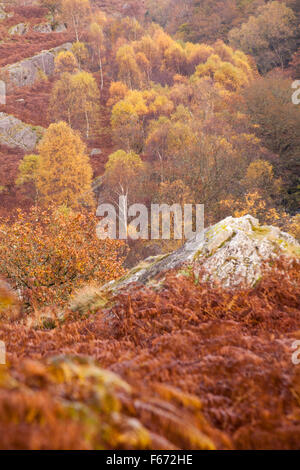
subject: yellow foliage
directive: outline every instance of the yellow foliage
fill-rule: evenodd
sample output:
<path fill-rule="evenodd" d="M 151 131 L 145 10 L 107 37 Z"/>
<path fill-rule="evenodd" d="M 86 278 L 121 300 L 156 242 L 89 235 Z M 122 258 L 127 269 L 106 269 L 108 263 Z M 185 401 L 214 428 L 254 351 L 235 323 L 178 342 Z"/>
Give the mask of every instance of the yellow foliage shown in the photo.
<path fill-rule="evenodd" d="M 249 189 L 257 189 L 266 190 L 270 191 L 274 186 L 275 182 L 272 165 L 268 162 L 264 160 L 256 160 L 250 164 L 247 170 L 245 177 L 243 181 L 244 185 Z"/>
<path fill-rule="evenodd" d="M 77 70 L 78 66 L 75 55 L 70 51 L 61 51 L 55 58 L 55 71 L 60 74 L 66 72 L 70 73 L 74 73 Z"/>
<path fill-rule="evenodd" d="M 118 102 L 124 99 L 127 94 L 128 94 L 129 90 L 125 83 L 124 83 L 120 81 L 116 82 L 112 82 L 109 89 L 109 93 L 110 97 L 107 103 L 108 106 L 113 106 Z"/>
<path fill-rule="evenodd" d="M 207 76 L 213 79 L 215 83 L 230 91 L 236 91 L 248 84 L 250 80 L 254 77 L 254 73 L 252 70 L 246 55 L 239 51 L 233 51 L 233 49 L 226 45 L 222 41 L 218 41 L 213 47 L 214 53 L 209 56 L 206 62 L 197 66 L 195 74 L 195 77 L 203 77 Z"/>
<path fill-rule="evenodd" d="M 91 10 L 89 0 L 61 0 L 61 9 L 62 15 L 65 20 L 70 28 L 73 28 L 76 37 L 76 41 L 79 41 L 79 37 L 81 30 L 82 26 L 83 26 L 87 23 L 90 16 Z"/>
<path fill-rule="evenodd" d="M 202 63 L 205 63 L 212 54 L 214 53 L 214 49 L 210 46 L 205 44 L 199 44 L 187 43 L 185 49 L 188 64 L 193 66 L 193 68 Z"/>
<path fill-rule="evenodd" d="M 136 56 L 133 48 L 130 44 L 125 44 L 119 48 L 117 52 L 116 59 L 118 65 L 119 73 L 119 79 L 125 83 L 131 89 L 135 87 L 139 88 L 142 82 L 142 74 L 136 60 Z"/>
<path fill-rule="evenodd" d="M 258 191 L 246 193 L 241 199 L 234 200 L 231 196 L 226 200 L 219 201 L 220 206 L 223 210 L 227 208 L 234 217 L 240 217 L 249 214 L 257 218 L 261 223 L 271 225 L 279 226 L 285 230 L 289 231 L 290 219 L 288 214 L 283 211 L 280 211 L 275 208 L 270 206 L 270 202 L 265 200 Z"/>
<path fill-rule="evenodd" d="M 38 166 L 39 156 L 37 155 L 31 154 L 29 155 L 25 155 L 23 159 L 20 163 L 19 166 L 18 171 L 19 169 L 18 177 L 16 181 L 16 185 L 21 185 L 28 182 L 35 182 L 36 178 L 36 174 Z"/>
<path fill-rule="evenodd" d="M 80 68 L 86 62 L 88 58 L 88 52 L 87 48 L 85 44 L 79 41 L 76 42 L 72 44 L 72 52 L 76 58 Z"/>
<path fill-rule="evenodd" d="M 140 156 L 132 152 L 127 153 L 122 150 L 118 150 L 109 156 L 108 161 L 105 166 L 105 181 L 107 185 L 111 188 L 121 189 L 125 190 L 131 184 L 133 185 L 135 181 L 145 170 L 145 166 L 140 157 Z"/>
<path fill-rule="evenodd" d="M 80 71 L 75 74 L 71 74 L 66 72 L 54 84 L 51 95 L 49 113 L 52 120 L 65 120 L 69 125 L 73 124 L 82 128 L 82 121 L 85 122 L 85 127 L 86 137 L 89 137 L 91 125 L 96 119 L 100 94 L 95 80 L 92 74 L 84 71 Z"/>
<path fill-rule="evenodd" d="M 288 232 L 291 233 L 300 243 L 300 214 L 296 214 L 295 216 L 291 218 L 288 228 Z"/>
<path fill-rule="evenodd" d="M 38 146 L 39 156 L 39 160 L 36 177 L 36 184 L 40 201 L 43 206 L 47 206 L 51 203 L 58 205 L 65 205 L 69 207 L 77 207 L 82 204 L 86 204 L 92 206 L 94 204 L 91 187 L 92 179 L 92 169 L 83 143 L 79 135 L 72 130 L 65 122 L 61 122 L 50 125 Z"/>

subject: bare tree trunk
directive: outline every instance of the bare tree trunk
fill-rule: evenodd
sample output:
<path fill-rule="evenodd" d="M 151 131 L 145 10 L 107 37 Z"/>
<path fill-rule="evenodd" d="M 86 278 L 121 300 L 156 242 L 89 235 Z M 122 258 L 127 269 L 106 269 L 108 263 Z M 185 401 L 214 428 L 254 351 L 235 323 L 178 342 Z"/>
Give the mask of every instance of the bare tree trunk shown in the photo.
<path fill-rule="evenodd" d="M 71 128 L 71 115 L 70 108 L 68 108 L 68 123 Z"/>
<path fill-rule="evenodd" d="M 86 125 L 86 136 L 87 140 L 89 137 L 89 133 L 90 127 L 89 122 L 88 115 L 87 111 L 85 111 Z"/>
<path fill-rule="evenodd" d="M 101 90 L 102 90 L 104 85 L 103 74 L 102 62 L 101 53 L 100 47 L 98 47 L 99 63 L 100 74 L 101 86 Z"/>
<path fill-rule="evenodd" d="M 78 42 L 79 41 L 78 30 L 75 19 L 74 15 L 72 15 L 73 24 L 76 37 L 76 42 Z"/>
<path fill-rule="evenodd" d="M 158 152 L 159 159 L 160 159 L 161 175 L 161 182 L 164 182 L 164 176 L 163 165 L 163 161 L 162 156 L 160 152 Z"/>

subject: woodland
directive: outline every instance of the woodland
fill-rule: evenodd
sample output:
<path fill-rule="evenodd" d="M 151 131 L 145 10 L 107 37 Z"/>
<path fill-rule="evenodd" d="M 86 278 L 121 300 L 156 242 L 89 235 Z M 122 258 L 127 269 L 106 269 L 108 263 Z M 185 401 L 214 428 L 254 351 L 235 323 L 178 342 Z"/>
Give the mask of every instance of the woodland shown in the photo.
<path fill-rule="evenodd" d="M 291 342 L 300 339 L 300 309 L 299 256 L 289 260 L 279 257 L 254 287 L 242 284 L 239 290 L 198 281 L 193 274 L 178 278 L 174 270 L 167 273 L 162 290 L 140 284 L 108 294 L 100 288 L 121 277 L 148 256 L 164 255 L 181 247 L 185 240 L 137 240 L 129 235 L 127 240 L 98 240 L 96 209 L 101 201 L 118 207 L 119 196 L 126 196 L 129 204 L 204 204 L 206 228 L 230 216 L 239 218 L 249 214 L 265 225 L 278 227 L 300 241 L 300 6 L 299 0 L 126 0 L 3 0 L 0 5 L 0 79 L 6 83 L 6 103 L 0 104 L 0 339 L 6 346 L 6 364 L 0 365 L 0 449 L 60 450 L 89 449 L 298 449 L 300 440 L 300 367 L 291 363 Z M 60 46 L 62 51 L 55 53 L 53 70 L 39 69 L 30 85 L 10 83 L 12 66 L 24 67 L 24 60 Z M 1 115 L 17 117 L 36 137 L 36 145 L 30 151 L 21 143 L 11 144 L 17 129 L 1 128 Z"/>

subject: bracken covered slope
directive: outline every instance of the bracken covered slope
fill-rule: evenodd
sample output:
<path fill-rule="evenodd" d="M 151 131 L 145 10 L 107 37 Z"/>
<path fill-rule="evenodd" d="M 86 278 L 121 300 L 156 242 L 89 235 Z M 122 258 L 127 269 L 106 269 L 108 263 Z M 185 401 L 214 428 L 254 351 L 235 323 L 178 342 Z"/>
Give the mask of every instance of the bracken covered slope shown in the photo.
<path fill-rule="evenodd" d="M 104 298 L 103 291 L 87 288 L 75 297 L 70 311 L 57 311 L 53 308 L 29 317 L 2 317 L 0 339 L 6 343 L 8 366 L 0 366 L 0 448 L 63 449 L 85 448 L 220 449 L 297 449 L 300 441 L 300 368 L 293 359 L 295 340 L 300 339 L 299 320 L 300 304 L 299 259 L 277 258 L 273 267 L 261 265 L 261 278 L 255 286 L 236 289 L 216 288 L 199 280 L 191 270 L 188 275 L 178 277 L 176 270 L 165 273 L 163 285 L 146 287 L 139 284 L 131 284 L 111 297 Z M 3 287 L 2 299 L 11 298 Z"/>

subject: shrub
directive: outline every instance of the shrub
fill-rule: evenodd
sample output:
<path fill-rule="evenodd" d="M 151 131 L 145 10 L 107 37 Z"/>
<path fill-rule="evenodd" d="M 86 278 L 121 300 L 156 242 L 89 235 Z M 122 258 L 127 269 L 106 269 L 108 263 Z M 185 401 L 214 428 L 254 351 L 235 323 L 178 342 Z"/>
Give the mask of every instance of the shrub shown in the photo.
<path fill-rule="evenodd" d="M 25 303 L 32 308 L 48 305 L 54 302 L 61 303 L 67 300 L 72 290 L 78 288 L 92 279 L 99 284 L 106 282 L 117 277 L 123 273 L 122 263 L 125 255 L 125 247 L 123 242 L 112 240 L 99 240 L 96 235 L 97 218 L 89 212 L 78 213 L 64 208 L 57 209 L 51 208 L 44 211 L 34 208 L 27 214 L 19 211 L 16 221 L 11 224 L 0 220 L 0 273 L 10 280 L 13 286 L 21 290 Z"/>

